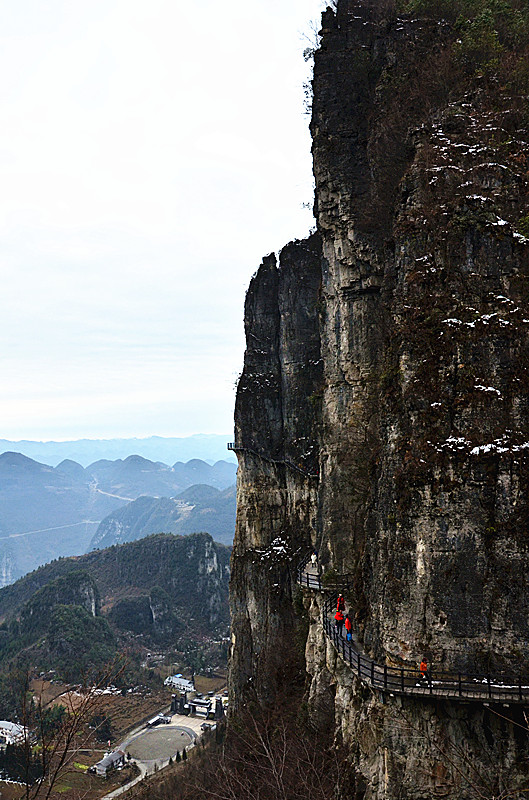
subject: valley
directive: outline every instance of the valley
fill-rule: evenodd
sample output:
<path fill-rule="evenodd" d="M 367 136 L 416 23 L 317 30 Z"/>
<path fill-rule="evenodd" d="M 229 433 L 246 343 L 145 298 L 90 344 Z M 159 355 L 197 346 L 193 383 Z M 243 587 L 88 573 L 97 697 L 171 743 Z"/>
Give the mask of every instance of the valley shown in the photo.
<path fill-rule="evenodd" d="M 228 591 L 230 548 L 213 541 L 208 533 L 184 535 L 158 534 L 76 557 L 58 559 L 0 590 L 0 718 L 23 726 L 47 748 L 45 731 L 53 724 L 54 746 L 67 756 L 51 797 L 62 796 L 68 791 L 94 799 L 138 775 L 133 759 L 144 772 L 167 763 L 181 745 L 192 746 L 194 738 L 181 738 L 189 726 L 201 735 L 200 720 L 176 716 L 161 738 L 148 739 L 141 733 L 147 722 L 160 712 L 167 713 L 175 689 L 164 681 L 171 675 L 184 675 L 195 682 L 196 692 L 212 693 L 225 688 L 229 626 Z M 103 789 L 100 776 L 88 773 L 106 754 L 121 745 L 130 755 L 121 771 L 113 771 Z M 20 798 L 20 786 L 1 783 L 2 797 Z M 17 767 L 9 761 L 11 750 L 1 755 L 11 776 L 17 777 Z M 31 757 L 38 768 L 38 747 Z M 67 739 L 74 725 L 75 739 Z"/>
<path fill-rule="evenodd" d="M 0 455 L 0 586 L 5 586 L 39 566 L 56 558 L 78 555 L 93 547 L 116 543 L 163 531 L 181 533 L 207 531 L 227 544 L 232 542 L 235 520 L 235 495 L 228 490 L 235 482 L 236 465 L 227 461 L 219 461 L 212 465 L 198 459 L 175 463 L 171 466 L 134 455 L 114 461 L 101 460 L 84 467 L 72 460 L 63 460 L 56 468 L 37 462 L 19 453 L 6 452 Z M 141 513 L 135 518 L 136 505 L 124 513 L 130 525 L 130 533 L 112 538 L 106 524 L 100 533 L 99 526 L 111 513 L 116 513 L 141 498 L 139 509 L 143 508 L 148 496 L 152 507 L 159 505 L 179 507 L 186 513 L 174 516 L 150 513 L 150 520 L 144 520 Z M 187 494 L 196 484 L 204 487 Z"/>

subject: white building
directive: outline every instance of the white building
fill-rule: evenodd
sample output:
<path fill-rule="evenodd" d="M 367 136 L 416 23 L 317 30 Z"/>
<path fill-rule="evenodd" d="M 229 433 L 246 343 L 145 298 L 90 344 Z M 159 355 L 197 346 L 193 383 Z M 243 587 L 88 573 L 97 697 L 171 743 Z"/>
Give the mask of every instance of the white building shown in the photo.
<path fill-rule="evenodd" d="M 28 732 L 26 728 L 19 724 L 8 721 L 0 721 L 0 746 L 10 744 L 17 744 L 21 743 L 26 739 Z"/>
<path fill-rule="evenodd" d="M 160 713 L 151 719 L 146 723 L 147 727 L 153 727 L 159 724 L 170 724 L 171 720 L 171 716 L 167 716 Z"/>
<path fill-rule="evenodd" d="M 165 679 L 164 683 L 166 686 L 170 686 L 174 689 L 182 692 L 187 691 L 191 692 L 195 690 L 195 688 L 192 682 L 182 677 L 179 673 L 178 675 L 170 676 Z"/>
<path fill-rule="evenodd" d="M 120 750 L 119 750 L 106 754 L 102 760 L 95 764 L 94 768 L 97 775 L 104 777 L 112 770 L 124 764 L 125 760 L 125 753 Z"/>

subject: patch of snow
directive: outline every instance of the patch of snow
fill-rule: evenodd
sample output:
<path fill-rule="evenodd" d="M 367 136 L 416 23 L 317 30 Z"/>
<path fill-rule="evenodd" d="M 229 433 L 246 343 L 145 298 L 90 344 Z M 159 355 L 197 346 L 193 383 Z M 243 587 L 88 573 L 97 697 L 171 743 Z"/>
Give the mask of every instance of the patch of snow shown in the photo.
<path fill-rule="evenodd" d="M 476 384 L 473 388 L 487 393 L 493 393 L 500 397 L 501 397 L 501 392 L 495 388 L 493 387 L 487 387 L 480 384 Z"/>

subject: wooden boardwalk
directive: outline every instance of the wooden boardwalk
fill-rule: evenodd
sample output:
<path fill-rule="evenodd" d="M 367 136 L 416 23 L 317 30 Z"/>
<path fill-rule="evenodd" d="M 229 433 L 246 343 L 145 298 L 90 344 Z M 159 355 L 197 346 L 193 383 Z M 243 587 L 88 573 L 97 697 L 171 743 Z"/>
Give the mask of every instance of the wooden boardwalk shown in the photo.
<path fill-rule="evenodd" d="M 431 672 L 428 679 L 423 679 L 418 670 L 379 664 L 365 655 L 354 635 L 351 642 L 346 642 L 344 630 L 339 635 L 333 620 L 337 592 L 344 592 L 351 588 L 350 576 L 337 576 L 330 582 L 324 581 L 306 557 L 298 569 L 297 582 L 307 589 L 333 595 L 325 600 L 322 616 L 322 624 L 325 633 L 342 659 L 365 685 L 390 695 L 409 695 L 432 698 L 436 697 L 456 701 L 510 704 L 529 704 L 529 677 L 503 675 L 499 676 L 457 673 Z"/>

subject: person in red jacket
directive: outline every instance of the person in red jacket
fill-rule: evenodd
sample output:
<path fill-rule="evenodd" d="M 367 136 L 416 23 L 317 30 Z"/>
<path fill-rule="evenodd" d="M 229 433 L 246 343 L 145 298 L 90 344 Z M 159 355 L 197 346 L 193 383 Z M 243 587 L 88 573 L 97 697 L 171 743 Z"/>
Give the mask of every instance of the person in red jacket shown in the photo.
<path fill-rule="evenodd" d="M 334 617 L 336 626 L 339 635 L 341 636 L 341 634 L 344 622 L 344 615 L 342 611 L 338 609 Z"/>
<path fill-rule="evenodd" d="M 340 592 L 337 599 L 337 604 L 336 606 L 338 611 L 342 611 L 342 613 L 345 609 L 345 601 L 343 596 Z"/>
<path fill-rule="evenodd" d="M 352 624 L 349 615 L 347 613 L 344 623 L 346 631 L 346 640 L 351 643 L 352 637 Z"/>
<path fill-rule="evenodd" d="M 427 660 L 424 656 L 421 662 L 419 669 L 421 676 L 421 681 L 424 680 L 429 680 L 429 676 Z"/>

